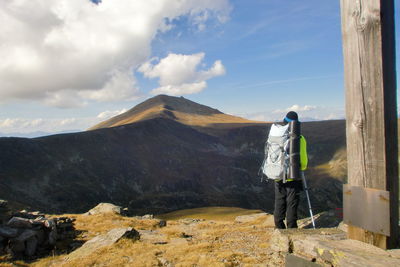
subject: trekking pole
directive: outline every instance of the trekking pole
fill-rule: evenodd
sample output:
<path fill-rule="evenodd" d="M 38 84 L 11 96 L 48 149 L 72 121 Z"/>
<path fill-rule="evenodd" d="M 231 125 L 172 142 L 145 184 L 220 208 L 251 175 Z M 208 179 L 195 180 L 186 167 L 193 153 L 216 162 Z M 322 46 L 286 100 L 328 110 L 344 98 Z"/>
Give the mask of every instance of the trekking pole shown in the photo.
<path fill-rule="evenodd" d="M 312 207 L 311 209 L 311 204 L 309 196 L 308 189 L 304 173 L 304 171 L 301 171 L 301 174 L 305 190 L 308 203 L 310 215 L 311 215 L 312 224 L 314 229 L 315 229 L 315 224 L 313 216 Z"/>

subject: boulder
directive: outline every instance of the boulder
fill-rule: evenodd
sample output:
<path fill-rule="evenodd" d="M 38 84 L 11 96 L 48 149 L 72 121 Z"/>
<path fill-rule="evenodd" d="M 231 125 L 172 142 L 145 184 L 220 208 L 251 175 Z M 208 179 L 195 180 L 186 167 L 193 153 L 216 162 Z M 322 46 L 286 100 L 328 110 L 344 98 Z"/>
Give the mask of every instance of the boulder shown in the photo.
<path fill-rule="evenodd" d="M 101 248 L 112 245 L 122 238 L 128 238 L 134 240 L 138 240 L 140 237 L 139 232 L 129 226 L 128 228 L 118 228 L 114 229 L 103 235 L 97 236 L 83 244 L 82 246 L 74 251 L 68 255 L 66 259 L 69 260 L 86 257 L 88 255 Z"/>
<path fill-rule="evenodd" d="M 90 210 L 86 213 L 84 214 L 88 215 L 105 214 L 110 213 L 117 214 L 121 214 L 122 208 L 113 204 L 109 203 L 100 203 L 95 207 Z"/>
<path fill-rule="evenodd" d="M 0 236 L 8 238 L 12 238 L 17 236 L 18 234 L 18 229 L 15 229 L 10 227 L 4 226 L 0 226 Z"/>

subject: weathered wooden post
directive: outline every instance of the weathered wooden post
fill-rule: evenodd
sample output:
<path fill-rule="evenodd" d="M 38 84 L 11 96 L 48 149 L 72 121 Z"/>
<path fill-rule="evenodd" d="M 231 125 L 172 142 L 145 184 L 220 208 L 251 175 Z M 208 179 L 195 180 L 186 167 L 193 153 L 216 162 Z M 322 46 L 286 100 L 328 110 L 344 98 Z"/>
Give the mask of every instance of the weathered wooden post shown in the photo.
<path fill-rule="evenodd" d="M 348 167 L 348 185 L 344 185 L 343 197 L 344 201 L 344 221 L 350 225 L 348 234 L 349 238 L 366 242 L 385 249 L 397 247 L 398 243 L 399 203 L 398 149 L 397 134 L 397 115 L 394 24 L 394 0 L 341 0 L 342 33 L 344 61 L 346 96 L 346 124 Z"/>

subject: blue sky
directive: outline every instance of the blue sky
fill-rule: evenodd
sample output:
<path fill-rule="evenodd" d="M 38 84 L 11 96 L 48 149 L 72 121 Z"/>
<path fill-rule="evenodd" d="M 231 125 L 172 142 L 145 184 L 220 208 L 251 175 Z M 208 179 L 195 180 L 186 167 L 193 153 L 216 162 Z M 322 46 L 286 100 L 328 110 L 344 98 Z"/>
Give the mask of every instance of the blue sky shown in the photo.
<path fill-rule="evenodd" d="M 0 49 L 0 56 L 5 59 L 0 65 L 0 133 L 54 132 L 85 129 L 100 121 L 127 110 L 158 93 L 183 96 L 189 99 L 218 109 L 224 112 L 253 119 L 271 121 L 280 119 L 289 109 L 297 110 L 303 120 L 314 119 L 335 119 L 344 117 L 344 91 L 340 12 L 339 1 L 319 0 L 296 1 L 262 0 L 210 0 L 198 1 L 156 0 L 130 1 L 104 0 L 96 5 L 88 0 L 36 0 L 16 1 L 12 0 L 0 3 L 0 41 L 4 44 Z M 396 20 L 396 51 L 399 55 L 399 24 Z M 395 15 L 400 14 L 397 6 Z"/>

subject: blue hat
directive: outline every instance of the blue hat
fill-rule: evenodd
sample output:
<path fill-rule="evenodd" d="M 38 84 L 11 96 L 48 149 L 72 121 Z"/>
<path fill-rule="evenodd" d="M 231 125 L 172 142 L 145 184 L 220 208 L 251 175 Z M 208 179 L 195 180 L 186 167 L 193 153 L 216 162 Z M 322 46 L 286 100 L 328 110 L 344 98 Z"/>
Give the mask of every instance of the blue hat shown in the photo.
<path fill-rule="evenodd" d="M 284 121 L 289 123 L 290 122 L 294 120 L 298 120 L 298 114 L 296 113 L 297 112 L 291 111 L 287 113 L 284 119 Z"/>

